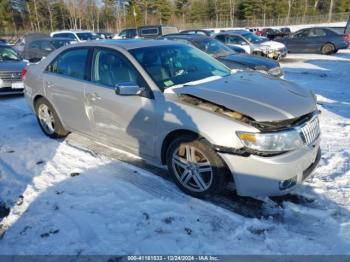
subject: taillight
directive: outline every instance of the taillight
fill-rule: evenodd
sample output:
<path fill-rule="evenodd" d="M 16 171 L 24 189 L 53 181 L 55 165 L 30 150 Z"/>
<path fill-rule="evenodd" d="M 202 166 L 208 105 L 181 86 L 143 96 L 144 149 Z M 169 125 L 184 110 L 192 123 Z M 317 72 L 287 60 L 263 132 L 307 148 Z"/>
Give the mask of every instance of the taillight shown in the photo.
<path fill-rule="evenodd" d="M 27 72 L 27 68 L 24 68 L 21 72 L 21 76 L 20 74 L 21 78 L 21 79 L 25 79 L 24 78 Z"/>
<path fill-rule="evenodd" d="M 350 35 L 349 34 L 345 34 L 344 36 L 343 34 L 343 38 L 345 41 L 350 43 Z"/>

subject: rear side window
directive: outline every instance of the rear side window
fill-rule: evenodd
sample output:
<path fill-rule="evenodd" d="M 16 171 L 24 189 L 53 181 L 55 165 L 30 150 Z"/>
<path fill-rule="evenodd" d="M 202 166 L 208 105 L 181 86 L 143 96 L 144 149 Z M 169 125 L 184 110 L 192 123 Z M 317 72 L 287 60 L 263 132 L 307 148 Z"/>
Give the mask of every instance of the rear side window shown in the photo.
<path fill-rule="evenodd" d="M 231 44 L 235 44 L 240 45 L 243 43 L 241 42 L 245 42 L 243 39 L 237 36 L 235 36 L 231 35 L 230 37 L 229 35 L 227 39 L 229 40 L 227 42 Z"/>
<path fill-rule="evenodd" d="M 323 29 L 315 28 L 314 29 L 310 31 L 310 35 L 308 36 L 313 37 L 320 37 L 325 36 L 327 35 L 325 31 Z"/>
<path fill-rule="evenodd" d="M 88 55 L 88 48 L 80 48 L 78 49 L 72 49 L 61 54 L 48 66 L 47 71 L 49 72 L 67 76 L 78 79 L 85 79 L 85 71 Z"/>

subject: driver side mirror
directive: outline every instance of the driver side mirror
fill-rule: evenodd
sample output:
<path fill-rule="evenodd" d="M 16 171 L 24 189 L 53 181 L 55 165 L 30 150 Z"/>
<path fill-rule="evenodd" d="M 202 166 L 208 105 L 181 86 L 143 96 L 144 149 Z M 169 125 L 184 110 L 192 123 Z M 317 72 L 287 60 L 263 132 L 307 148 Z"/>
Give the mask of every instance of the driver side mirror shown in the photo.
<path fill-rule="evenodd" d="M 115 93 L 118 95 L 123 96 L 135 96 L 144 94 L 145 88 L 138 86 L 137 83 L 133 82 L 124 82 L 126 83 L 121 83 L 116 85 L 115 89 Z"/>
<path fill-rule="evenodd" d="M 243 45 L 247 45 L 248 44 L 244 41 L 243 41 L 239 44 Z"/>

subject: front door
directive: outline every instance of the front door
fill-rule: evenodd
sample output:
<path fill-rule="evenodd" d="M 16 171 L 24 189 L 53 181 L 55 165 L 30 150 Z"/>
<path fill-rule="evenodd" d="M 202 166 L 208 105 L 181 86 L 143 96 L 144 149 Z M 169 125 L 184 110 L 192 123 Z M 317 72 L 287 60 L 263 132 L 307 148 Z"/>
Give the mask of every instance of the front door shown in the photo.
<path fill-rule="evenodd" d="M 155 120 L 155 100 L 150 97 L 139 95 L 133 95 L 127 96 L 117 95 L 115 89 L 118 84 L 127 83 L 134 83 L 142 87 L 148 88 L 142 77 L 125 56 L 115 50 L 106 48 L 95 48 L 92 64 L 91 77 L 91 82 L 87 85 L 85 98 L 87 111 L 93 125 L 92 126 L 95 136 L 102 138 L 129 151 L 142 156 L 153 156 L 154 142 L 157 135 L 157 123 Z"/>

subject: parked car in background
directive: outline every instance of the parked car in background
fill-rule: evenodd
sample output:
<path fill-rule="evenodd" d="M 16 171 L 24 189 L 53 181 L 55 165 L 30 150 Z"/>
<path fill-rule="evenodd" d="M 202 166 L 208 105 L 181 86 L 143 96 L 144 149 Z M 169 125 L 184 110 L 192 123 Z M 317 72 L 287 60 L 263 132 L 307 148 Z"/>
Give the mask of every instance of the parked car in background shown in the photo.
<path fill-rule="evenodd" d="M 288 27 L 282 27 L 284 28 L 280 28 L 280 32 L 284 33 L 284 37 L 290 35 L 291 33 L 291 29 Z"/>
<path fill-rule="evenodd" d="M 99 39 L 113 39 L 114 35 L 113 33 L 107 32 L 97 32 L 96 35 L 97 35 Z"/>
<path fill-rule="evenodd" d="M 320 131 L 315 97 L 311 91 L 305 90 L 293 83 L 242 70 L 234 74 L 224 65 L 198 49 L 188 45 L 172 41 L 150 40 L 146 41 L 128 40 L 112 40 L 108 41 L 82 43 L 65 47 L 52 53 L 41 63 L 29 66 L 24 78 L 26 99 L 36 114 L 41 130 L 51 138 L 63 137 L 70 132 L 78 132 L 107 145 L 120 148 L 137 155 L 158 166 L 167 166 L 171 177 L 182 190 L 196 197 L 201 197 L 219 192 L 231 181 L 239 195 L 260 196 L 285 194 L 309 177 L 320 159 Z"/>
<path fill-rule="evenodd" d="M 0 38 L 0 44 L 3 45 L 9 45 L 8 41 L 5 39 Z"/>
<path fill-rule="evenodd" d="M 0 95 L 19 94 L 23 93 L 23 84 L 21 74 L 25 67 L 27 66 L 28 62 L 24 60 L 18 52 L 12 48 L 6 45 L 0 44 Z"/>
<path fill-rule="evenodd" d="M 131 39 L 136 38 L 138 37 L 137 33 L 137 29 L 135 28 L 128 28 L 121 31 L 121 32 L 113 37 L 113 39 Z"/>
<path fill-rule="evenodd" d="M 17 52 L 22 53 L 27 43 L 31 42 L 37 39 L 45 38 L 49 37 L 49 35 L 45 33 L 35 32 L 33 33 L 27 33 L 20 37 L 16 42 L 13 47 Z"/>
<path fill-rule="evenodd" d="M 217 59 L 231 69 L 240 69 L 245 70 L 250 69 L 269 74 L 275 77 L 279 77 L 283 76 L 283 72 L 278 62 L 274 60 L 262 57 L 245 54 L 240 54 L 234 51 L 219 41 L 203 35 L 199 35 L 183 34 L 172 34 L 163 36 L 161 39 L 172 40 L 188 43 L 196 47 Z"/>
<path fill-rule="evenodd" d="M 178 33 L 178 29 L 176 27 L 170 26 L 154 25 L 156 26 L 144 26 L 138 27 L 137 32 L 138 30 L 138 36 L 144 38 L 148 38 L 155 39 L 163 35 L 175 33 Z"/>
<path fill-rule="evenodd" d="M 168 26 L 156 25 L 150 26 L 143 26 L 136 28 L 129 28 L 122 30 L 119 34 L 114 37 L 114 39 L 125 39 L 140 38 L 151 39 L 155 39 L 165 34 L 178 33 L 178 29 L 176 27 Z"/>
<path fill-rule="evenodd" d="M 213 30 L 196 29 L 191 29 L 193 30 L 184 30 L 179 33 L 186 34 L 196 34 L 208 36 L 210 37 L 215 34 Z"/>
<path fill-rule="evenodd" d="M 288 51 L 285 45 L 281 43 L 273 41 L 268 41 L 267 39 L 263 39 L 248 31 L 242 30 L 232 31 L 222 32 L 215 35 L 214 38 L 220 41 L 229 46 L 237 46 L 244 49 L 248 54 L 258 55 L 263 56 L 277 60 L 286 56 Z"/>
<path fill-rule="evenodd" d="M 71 44 L 73 42 L 75 42 L 68 38 L 60 38 L 57 37 L 53 38 L 40 38 L 26 43 L 22 53 L 22 56 L 26 59 L 33 63 L 40 61 L 50 53 L 55 50 L 63 46 Z"/>
<path fill-rule="evenodd" d="M 296 32 L 289 37 L 276 40 L 286 45 L 290 53 L 320 53 L 328 55 L 336 53 L 340 49 L 345 49 L 349 47 L 349 36 L 344 34 L 340 34 L 333 30 L 329 28 L 323 27 L 312 27 L 303 29 Z"/>
<path fill-rule="evenodd" d="M 272 40 L 284 37 L 288 35 L 289 35 L 289 33 L 280 31 L 279 29 L 269 28 L 265 28 L 260 31 L 263 32 L 259 35 L 265 37 L 270 40 Z M 287 30 L 285 27 L 284 30 Z"/>
<path fill-rule="evenodd" d="M 72 40 L 73 41 L 79 42 L 83 42 L 93 40 L 98 40 L 99 38 L 96 34 L 90 31 L 74 30 L 63 30 L 65 31 L 60 31 L 52 32 L 50 35 L 51 37 L 56 38 L 68 38 Z"/>

